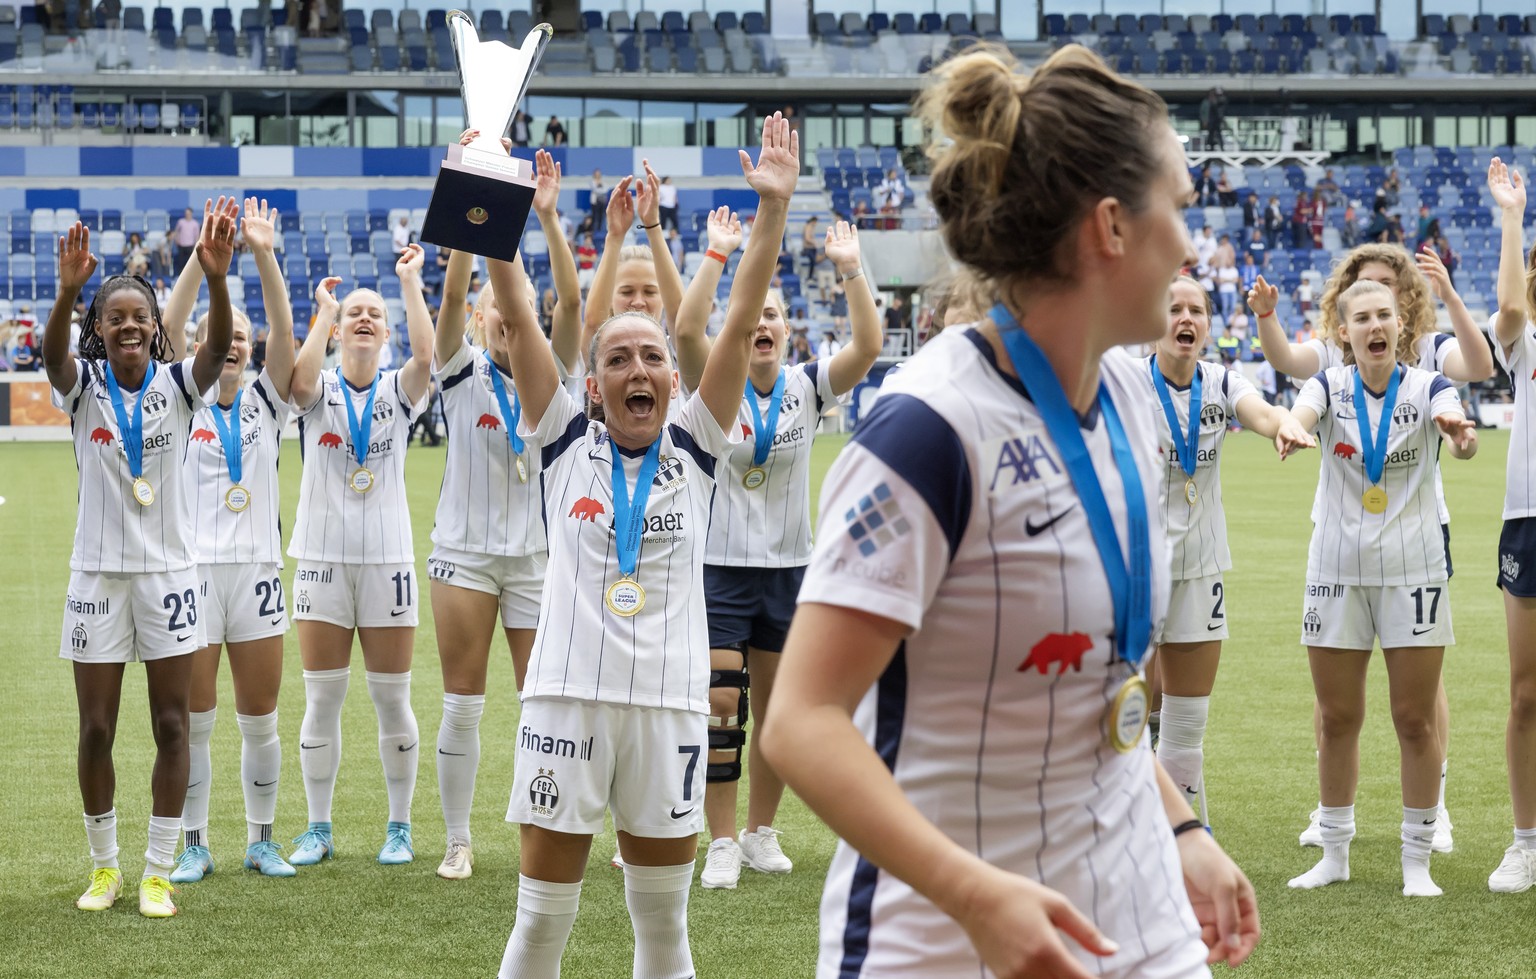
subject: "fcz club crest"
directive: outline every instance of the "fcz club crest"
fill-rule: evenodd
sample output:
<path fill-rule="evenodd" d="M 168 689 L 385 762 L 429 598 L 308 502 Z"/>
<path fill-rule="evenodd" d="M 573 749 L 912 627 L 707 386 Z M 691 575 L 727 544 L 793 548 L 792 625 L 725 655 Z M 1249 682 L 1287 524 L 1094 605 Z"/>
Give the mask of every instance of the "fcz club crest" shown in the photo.
<path fill-rule="evenodd" d="M 535 814 L 550 817 L 554 815 L 559 799 L 559 788 L 553 777 L 554 771 L 539 768 L 537 775 L 530 784 L 529 792 L 531 809 Z"/>

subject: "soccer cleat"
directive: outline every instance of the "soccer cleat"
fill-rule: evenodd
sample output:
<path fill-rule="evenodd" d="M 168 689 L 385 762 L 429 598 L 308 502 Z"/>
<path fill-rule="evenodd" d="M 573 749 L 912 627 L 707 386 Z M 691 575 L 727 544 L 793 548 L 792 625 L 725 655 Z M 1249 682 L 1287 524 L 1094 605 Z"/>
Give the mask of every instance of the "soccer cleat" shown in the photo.
<path fill-rule="evenodd" d="M 1438 853 L 1449 853 L 1453 851 L 1452 824 L 1447 810 L 1442 806 L 1438 812 L 1432 846 L 1432 851 Z"/>
<path fill-rule="evenodd" d="M 410 823 L 390 821 L 387 825 L 386 840 L 378 856 L 378 862 L 387 865 L 400 865 L 412 862 L 414 857 L 412 846 Z"/>
<path fill-rule="evenodd" d="M 1315 808 L 1310 815 L 1308 827 L 1299 837 L 1299 842 L 1302 847 L 1321 847 L 1323 843 L 1320 824 L 1321 820 L 1321 808 Z"/>
<path fill-rule="evenodd" d="M 778 831 L 770 826 L 761 826 L 754 832 L 741 831 L 738 839 L 742 860 L 748 867 L 759 872 L 774 874 L 787 874 L 792 870 L 793 864 L 784 854 L 778 840 Z"/>
<path fill-rule="evenodd" d="M 742 862 L 742 851 L 736 842 L 729 838 L 721 838 L 712 841 L 707 852 L 705 866 L 700 879 L 702 887 L 708 889 L 736 889 L 740 875 Z"/>
<path fill-rule="evenodd" d="M 122 885 L 122 874 L 118 868 L 97 868 L 92 871 L 88 888 L 75 902 L 78 909 L 88 911 L 102 911 L 112 907 L 120 892 Z"/>
<path fill-rule="evenodd" d="M 296 870 L 281 856 L 280 847 L 274 842 L 267 840 L 249 844 L 245 855 L 244 866 L 248 869 L 254 869 L 264 876 L 284 878 L 296 876 Z"/>
<path fill-rule="evenodd" d="M 191 845 L 184 848 L 169 879 L 171 883 L 178 884 L 198 882 L 214 871 L 214 863 L 207 847 L 200 845 Z"/>
<path fill-rule="evenodd" d="M 295 847 L 288 862 L 294 866 L 305 866 L 317 864 L 323 860 L 334 857 L 332 826 L 330 822 L 311 822 L 305 832 L 299 837 L 294 839 Z"/>
<path fill-rule="evenodd" d="M 1530 889 L 1536 882 L 1536 852 L 1525 848 L 1518 842 L 1508 847 L 1500 864 L 1487 880 L 1490 891 L 1498 893 L 1522 893 Z"/>
<path fill-rule="evenodd" d="M 446 853 L 437 871 L 438 876 L 447 879 L 465 879 L 471 876 L 473 860 L 471 846 L 467 841 L 451 836 L 448 841 Z"/>
<path fill-rule="evenodd" d="M 625 865 L 621 855 L 616 848 L 610 862 L 612 867 L 622 870 Z"/>
<path fill-rule="evenodd" d="M 141 915 L 152 918 L 168 918 L 178 913 L 171 896 L 177 891 L 167 879 L 156 875 L 152 875 L 141 879 L 139 898 L 139 907 Z"/>

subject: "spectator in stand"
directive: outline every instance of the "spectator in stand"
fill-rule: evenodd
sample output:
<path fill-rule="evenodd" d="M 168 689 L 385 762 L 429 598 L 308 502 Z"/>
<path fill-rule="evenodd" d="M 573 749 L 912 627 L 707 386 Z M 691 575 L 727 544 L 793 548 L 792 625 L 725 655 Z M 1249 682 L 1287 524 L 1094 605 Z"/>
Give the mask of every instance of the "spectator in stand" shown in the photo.
<path fill-rule="evenodd" d="M 1253 286 L 1261 270 L 1260 266 L 1255 260 L 1255 253 L 1251 250 L 1244 254 L 1242 264 L 1238 268 L 1241 294 L 1245 295 Z M 1258 254 L 1262 257 L 1263 253 L 1261 250 Z"/>
<path fill-rule="evenodd" d="M 657 192 L 658 196 L 659 220 L 664 231 L 678 229 L 678 189 L 672 182 L 670 176 L 662 177 Z"/>
<path fill-rule="evenodd" d="M 1260 228 L 1256 227 L 1251 230 L 1249 239 L 1245 244 L 1245 252 L 1261 270 L 1266 265 L 1267 247 L 1265 237 Z"/>
<path fill-rule="evenodd" d="M 514 147 L 527 147 L 531 140 L 531 130 L 532 118 L 530 114 L 522 110 L 518 110 L 514 115 L 511 130 L 511 137 Z"/>
<path fill-rule="evenodd" d="M 1438 221 L 1436 223 L 1433 246 L 1446 270 L 1448 279 L 1452 287 L 1455 287 L 1454 279 L 1455 271 L 1459 264 L 1459 257 L 1450 244 L 1447 238 L 1439 232 Z"/>
<path fill-rule="evenodd" d="M 1419 205 L 1416 244 L 1416 248 L 1423 248 L 1426 243 L 1431 243 L 1438 232 L 1438 225 L 1427 202 Z"/>
<path fill-rule="evenodd" d="M 685 253 L 684 244 L 679 230 L 674 223 L 673 227 L 667 232 L 667 242 L 669 250 L 674 262 L 680 270 L 684 267 Z"/>
<path fill-rule="evenodd" d="M 1265 242 L 1267 250 L 1274 250 L 1278 245 L 1285 222 L 1284 216 L 1280 206 L 1278 197 L 1271 195 L 1263 213 L 1263 226 L 1265 234 Z"/>
<path fill-rule="evenodd" d="M 1241 277 L 1232 257 L 1219 255 L 1215 275 L 1217 287 L 1217 296 L 1221 317 L 1224 322 L 1230 322 L 1236 309 L 1238 293 L 1238 287 Z"/>
<path fill-rule="evenodd" d="M 1391 239 L 1392 224 L 1387 213 L 1387 204 L 1384 196 L 1378 193 L 1373 209 L 1371 219 L 1363 234 L 1366 242 L 1386 243 Z"/>
<path fill-rule="evenodd" d="M 893 230 L 900 228 L 900 213 L 904 204 L 907 190 L 905 183 L 897 169 L 893 168 L 888 171 L 884 180 L 873 190 L 873 196 L 884 218 L 883 227 Z"/>
<path fill-rule="evenodd" d="M 408 216 L 401 216 L 397 224 L 392 230 L 392 239 L 393 249 L 396 254 L 404 253 L 411 242 L 412 237 Z"/>
<path fill-rule="evenodd" d="M 1321 189 L 1315 187 L 1312 192 L 1309 208 L 1309 229 L 1312 248 L 1320 250 L 1323 246 L 1323 233 L 1326 226 L 1328 203 Z"/>
<path fill-rule="evenodd" d="M 1208 266 L 1213 262 L 1218 244 L 1211 227 L 1207 225 L 1201 228 L 1201 233 L 1195 242 L 1198 266 Z"/>
<path fill-rule="evenodd" d="M 806 317 L 806 307 L 798 302 L 791 310 L 787 325 L 790 337 L 804 337 L 808 341 L 812 325 Z"/>
<path fill-rule="evenodd" d="M 1260 392 L 1266 403 L 1273 405 L 1277 403 L 1278 393 L 1276 372 L 1271 364 L 1266 360 L 1260 362 L 1257 372 Z"/>
<path fill-rule="evenodd" d="M 169 303 L 170 297 L 170 290 L 163 278 L 157 277 L 154 281 L 153 289 L 157 305 L 162 309 Z"/>
<path fill-rule="evenodd" d="M 1216 339 L 1216 346 L 1222 364 L 1229 368 L 1234 368 L 1239 361 L 1241 340 L 1232 333 L 1232 323 L 1224 323 L 1221 335 Z"/>
<path fill-rule="evenodd" d="M 564 146 L 567 140 L 566 130 L 556 115 L 552 115 L 549 120 L 541 143 L 542 146 Z"/>
<path fill-rule="evenodd" d="M 1305 192 L 1298 192 L 1290 219 L 1291 249 L 1296 250 L 1303 250 L 1310 247 L 1310 237 L 1311 208 L 1308 196 Z"/>
<path fill-rule="evenodd" d="M 1242 205 L 1243 226 L 1246 230 L 1259 227 L 1262 221 L 1262 209 L 1256 192 L 1250 190 L 1247 194 Z"/>
<path fill-rule="evenodd" d="M 1346 205 L 1342 222 L 1340 228 L 1340 238 L 1343 249 L 1351 249 L 1358 245 L 1360 237 L 1360 226 L 1354 202 L 1350 200 Z"/>
<path fill-rule="evenodd" d="M 1397 207 L 1400 201 L 1401 185 L 1400 178 L 1396 167 L 1390 169 L 1384 184 L 1378 191 L 1378 196 L 1385 198 L 1388 209 Z"/>
<path fill-rule="evenodd" d="M 40 369 L 41 362 L 38 356 L 37 341 L 34 331 L 28 330 L 18 331 L 10 351 L 9 358 L 12 370 L 18 372 L 34 372 Z"/>
<path fill-rule="evenodd" d="M 1327 203 L 1331 206 L 1340 206 L 1346 203 L 1341 189 L 1334 178 L 1332 168 L 1325 170 L 1325 176 L 1316 184 L 1316 189 L 1322 193 Z"/>
<path fill-rule="evenodd" d="M 826 360 L 836 355 L 842 348 L 842 344 L 838 341 L 836 333 L 830 327 L 823 331 L 821 340 L 817 345 L 815 353 L 815 360 Z"/>
<path fill-rule="evenodd" d="M 1214 258 L 1213 264 L 1219 269 L 1223 264 L 1236 267 L 1236 253 L 1229 234 L 1223 233 L 1219 238 Z"/>
<path fill-rule="evenodd" d="M 124 245 L 122 253 L 125 273 L 130 275 L 147 276 L 150 271 L 150 252 L 139 232 L 132 232 Z"/>
<path fill-rule="evenodd" d="M 1218 166 L 1216 187 L 1219 204 L 1223 207 L 1233 207 L 1237 205 L 1237 192 L 1231 184 L 1224 167 Z"/>
<path fill-rule="evenodd" d="M 547 336 L 552 332 L 555 310 L 558 303 L 558 296 L 555 287 L 551 286 L 544 289 L 541 299 L 540 312 L 540 326 L 543 333 Z"/>
<path fill-rule="evenodd" d="M 1209 90 L 1199 107 L 1199 119 L 1205 134 L 1204 148 L 1208 150 L 1221 149 L 1224 143 L 1224 131 L 1225 109 L 1227 100 L 1223 89 L 1218 86 Z"/>
<path fill-rule="evenodd" d="M 1219 199 L 1217 185 L 1217 181 L 1210 162 L 1205 162 L 1200 169 L 1195 184 L 1199 202 L 1203 206 L 1219 206 Z"/>
<path fill-rule="evenodd" d="M 898 337 L 905 336 L 915 340 L 912 334 L 909 312 L 906 306 L 904 297 L 899 293 L 894 295 L 890 304 L 885 310 L 884 315 L 885 336 L 890 337 Z M 915 343 L 909 343 L 906 349 L 910 351 L 915 350 Z"/>
<path fill-rule="evenodd" d="M 841 332 L 846 328 L 848 313 L 848 307 L 846 294 L 842 283 L 839 281 L 834 283 L 830 305 L 830 313 L 833 318 L 835 330 Z"/>
<path fill-rule="evenodd" d="M 791 367 L 816 361 L 816 356 L 809 343 L 808 337 L 801 335 L 796 335 L 791 340 L 788 347 L 786 358 L 787 365 Z"/>
<path fill-rule="evenodd" d="M 201 223 L 195 216 L 192 208 L 186 208 L 183 215 L 176 223 L 172 235 L 176 249 L 174 271 L 179 275 L 186 263 L 192 255 L 200 235 Z"/>
<path fill-rule="evenodd" d="M 805 265 L 807 278 L 812 274 L 818 261 L 821 250 L 821 237 L 818 218 L 812 214 L 806 221 L 803 227 L 801 242 L 801 255 Z"/>
<path fill-rule="evenodd" d="M 592 219 L 592 231 L 594 235 L 602 235 L 605 229 L 606 213 L 609 195 L 605 190 L 603 175 L 601 169 L 595 169 L 592 175 L 590 189 L 590 208 Z"/>
<path fill-rule="evenodd" d="M 576 250 L 576 258 L 578 270 L 578 283 L 584 291 L 589 287 L 595 274 L 598 255 L 593 234 L 588 233 L 583 236 L 581 244 Z"/>
<path fill-rule="evenodd" d="M 256 333 L 252 342 L 248 365 L 248 370 L 254 373 L 259 374 L 265 366 L 269 329 L 263 326 Z"/>
<path fill-rule="evenodd" d="M 864 230 L 872 230 L 875 226 L 875 219 L 865 201 L 861 199 L 853 203 L 852 214 L 852 222 L 857 229 Z"/>

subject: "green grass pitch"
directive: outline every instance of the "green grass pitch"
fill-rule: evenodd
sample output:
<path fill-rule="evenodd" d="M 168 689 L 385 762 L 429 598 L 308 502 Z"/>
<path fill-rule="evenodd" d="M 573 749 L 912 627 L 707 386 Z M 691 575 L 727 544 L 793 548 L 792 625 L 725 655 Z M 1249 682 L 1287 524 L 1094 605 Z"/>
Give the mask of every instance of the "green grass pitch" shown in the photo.
<path fill-rule="evenodd" d="M 476 873 L 468 882 L 443 882 L 433 874 L 444 842 L 433 764 L 422 765 L 415 804 L 416 863 L 397 869 L 376 864 L 386 811 L 372 709 L 357 675 L 344 714 L 344 759 L 334 807 L 339 858 L 281 882 L 240 870 L 244 829 L 237 774 L 239 748 L 227 672 L 221 678 L 222 715 L 214 737 L 214 789 L 209 837 L 219 870 L 203 883 L 182 888 L 180 917 L 163 923 L 140 919 L 130 892 L 113 911 L 87 915 L 72 908 L 89 868 L 74 771 L 75 713 L 69 668 L 56 654 L 75 510 L 75 468 L 67 444 L 0 444 L 0 607 L 6 611 L 0 646 L 6 677 L 0 688 L 0 976 L 461 976 L 493 974 L 514 917 L 517 836 L 502 819 L 510 781 L 517 713 L 509 658 L 498 639 L 482 731 L 483 759 L 475 806 Z M 1536 974 L 1536 895 L 1493 896 L 1484 883 L 1508 842 L 1510 819 L 1503 746 L 1508 674 L 1502 604 L 1493 583 L 1507 435 L 1486 431 L 1476 460 L 1443 466 L 1453 519 L 1453 613 L 1459 643 L 1447 656 L 1447 683 L 1453 711 L 1449 805 L 1455 824 L 1456 852 L 1432 860 L 1444 898 L 1411 900 L 1399 896 L 1397 761 L 1379 656 L 1372 667 L 1371 715 L 1364 736 L 1352 881 L 1310 893 L 1289 893 L 1284 881 L 1310 866 L 1317 853 L 1295 843 L 1316 796 L 1309 675 L 1297 636 L 1317 453 L 1279 464 L 1264 441 L 1247 435 L 1229 439 L 1223 476 L 1235 567 L 1226 580 L 1232 632 L 1213 705 L 1207 752 L 1212 817 L 1218 838 L 1243 866 L 1258 890 L 1266 936 L 1244 973 L 1251 977 L 1526 977 Z M 712 979 L 797 979 L 813 974 L 820 889 L 835 839 L 797 800 L 789 797 L 779 823 L 797 870 L 785 878 L 745 873 L 736 892 L 693 891 L 689 924 L 698 975 Z M 610 835 L 597 840 L 563 974 L 584 979 L 628 977 L 632 942 Z M 141 670 L 129 669 L 116 753 L 122 863 L 131 879 L 140 869 L 152 758 Z M 304 829 L 304 797 L 294 746 L 304 703 L 296 642 L 290 632 L 280 720 L 285 766 L 276 830 L 285 839 Z M 425 744 L 434 741 L 442 704 L 431 609 L 426 607 L 417 639 L 413 699 Z M 413 448 L 408 465 L 418 564 L 426 560 L 443 450 Z M 299 472 L 298 448 L 289 440 L 284 453 L 285 528 L 291 526 Z M 817 444 L 817 481 L 844 442 L 827 436 Z"/>

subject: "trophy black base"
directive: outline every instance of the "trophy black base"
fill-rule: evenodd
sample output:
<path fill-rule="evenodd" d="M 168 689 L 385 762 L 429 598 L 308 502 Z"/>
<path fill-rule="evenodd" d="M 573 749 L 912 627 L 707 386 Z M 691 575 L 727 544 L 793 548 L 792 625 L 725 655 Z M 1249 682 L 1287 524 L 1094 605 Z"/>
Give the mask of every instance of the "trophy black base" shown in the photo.
<path fill-rule="evenodd" d="M 451 146 L 437 177 L 420 237 L 425 242 L 486 257 L 507 261 L 515 261 L 535 193 L 532 164 L 527 161 L 515 161 L 527 171 L 527 177 L 477 167 L 464 163 L 461 146 Z"/>

